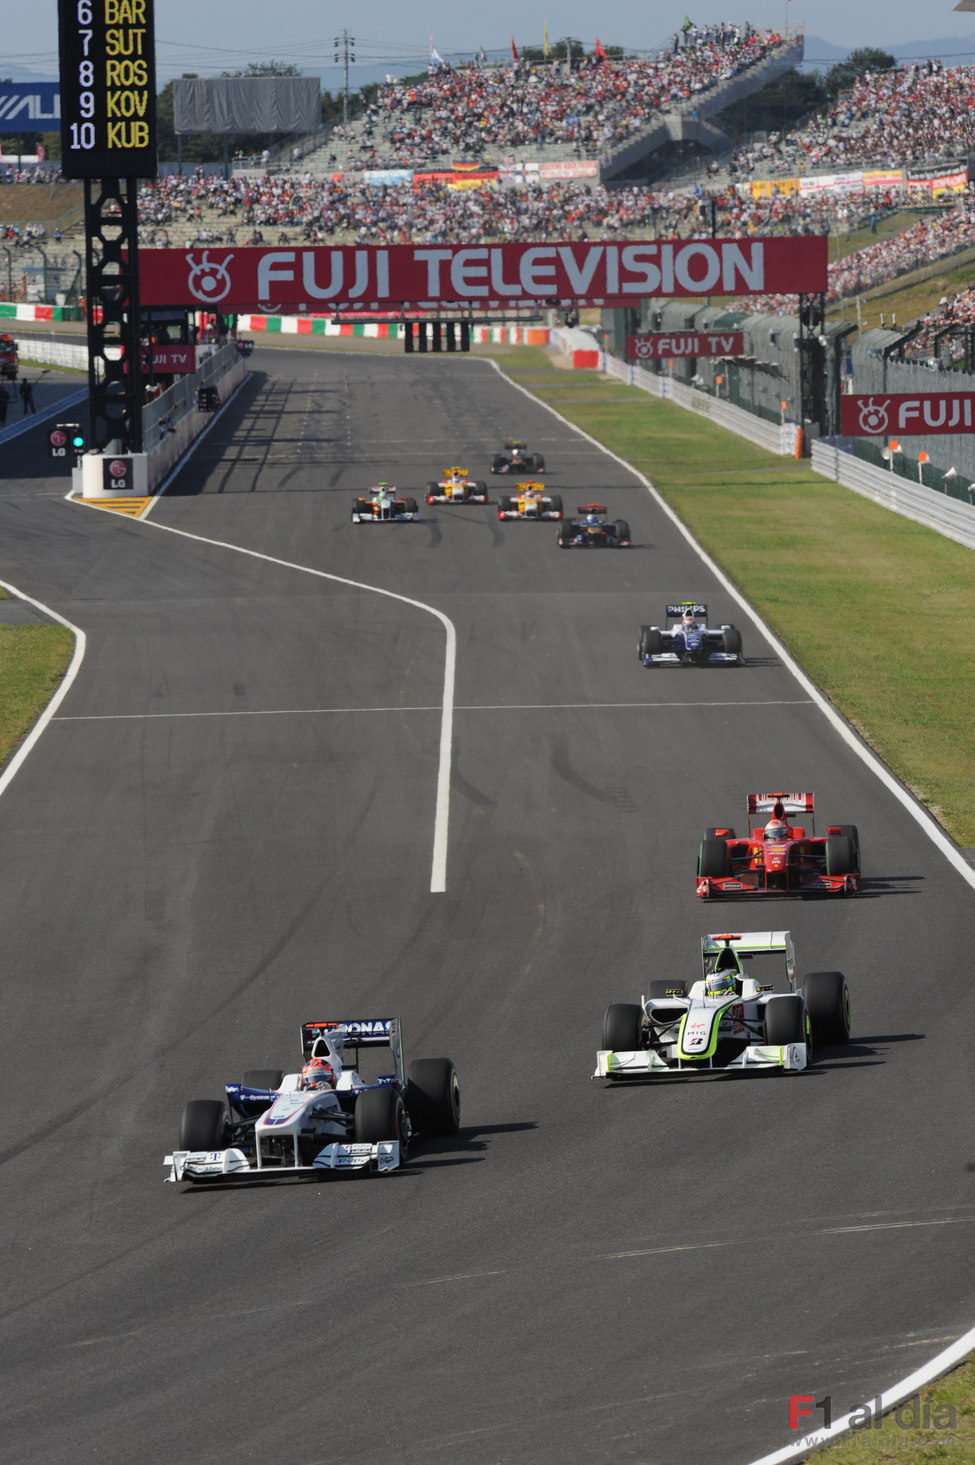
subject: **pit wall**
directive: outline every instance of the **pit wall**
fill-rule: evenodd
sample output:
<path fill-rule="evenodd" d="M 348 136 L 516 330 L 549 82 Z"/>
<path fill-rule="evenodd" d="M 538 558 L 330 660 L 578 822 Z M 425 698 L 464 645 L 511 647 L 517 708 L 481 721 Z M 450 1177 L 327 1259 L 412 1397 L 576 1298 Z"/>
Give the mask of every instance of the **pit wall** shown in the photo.
<path fill-rule="evenodd" d="M 380 339 L 402 339 L 402 325 L 398 322 L 375 321 L 335 322 L 330 318 L 321 316 L 282 316 L 257 314 L 238 316 L 238 333 L 259 335 L 264 334 L 287 334 Z M 546 327 L 512 325 L 508 326 L 473 326 L 471 332 L 471 344 L 502 344 L 549 345 L 552 332 Z"/>

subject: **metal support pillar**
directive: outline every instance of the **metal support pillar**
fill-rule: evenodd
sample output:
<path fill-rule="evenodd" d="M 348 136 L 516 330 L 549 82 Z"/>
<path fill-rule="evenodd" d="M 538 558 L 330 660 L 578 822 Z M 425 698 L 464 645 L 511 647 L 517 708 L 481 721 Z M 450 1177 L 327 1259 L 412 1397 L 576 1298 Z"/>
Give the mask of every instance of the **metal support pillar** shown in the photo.
<path fill-rule="evenodd" d="M 138 286 L 138 248 L 137 179 L 84 180 L 87 286 L 87 328 L 89 355 L 90 446 L 101 451 L 113 442 L 120 453 L 139 453 L 143 450 L 142 427 L 143 385 L 140 339 L 140 316 Z"/>
<path fill-rule="evenodd" d="M 800 424 L 805 431 L 806 423 L 815 424 L 822 433 L 828 432 L 828 414 L 826 368 L 823 333 L 825 317 L 825 294 L 799 294 L 799 330 L 796 340 L 799 356 L 799 386 Z"/>

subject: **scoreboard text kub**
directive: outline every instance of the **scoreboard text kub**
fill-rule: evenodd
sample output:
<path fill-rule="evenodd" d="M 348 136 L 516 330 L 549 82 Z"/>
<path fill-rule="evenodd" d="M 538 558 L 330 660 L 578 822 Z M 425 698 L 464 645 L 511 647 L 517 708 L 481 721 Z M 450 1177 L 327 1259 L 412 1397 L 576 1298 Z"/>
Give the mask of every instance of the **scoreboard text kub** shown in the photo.
<path fill-rule="evenodd" d="M 62 172 L 67 179 L 150 177 L 156 176 L 155 61 L 154 57 L 153 0 L 59 0 Z"/>

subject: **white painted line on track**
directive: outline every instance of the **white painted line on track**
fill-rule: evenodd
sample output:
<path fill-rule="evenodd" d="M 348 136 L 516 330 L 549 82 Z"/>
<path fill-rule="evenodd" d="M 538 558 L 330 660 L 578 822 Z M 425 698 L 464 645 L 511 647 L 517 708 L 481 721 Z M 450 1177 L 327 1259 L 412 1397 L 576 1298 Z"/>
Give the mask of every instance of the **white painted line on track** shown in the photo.
<path fill-rule="evenodd" d="M 191 712 L 73 715 L 64 715 L 55 719 L 60 722 L 135 721 L 205 718 L 264 717 L 312 715 L 384 714 L 413 712 L 424 713 L 441 711 L 441 704 L 424 705 L 399 705 L 368 707 L 253 709 L 237 709 Z M 813 706 L 811 699 L 799 699 L 794 701 L 633 703 L 505 704 L 454 704 L 453 712 L 502 712 L 541 711 L 662 710 L 674 708 L 747 708 L 777 706 Z"/>
<path fill-rule="evenodd" d="M 76 677 L 84 657 L 86 646 L 86 635 L 81 629 L 42 603 L 26 594 L 7 582 L 0 582 L 2 586 L 12 597 L 24 601 L 69 630 L 74 636 L 74 651 L 61 683 L 49 702 L 0 776 L 0 796 L 2 796 L 54 716 Z"/>
<path fill-rule="evenodd" d="M 731 598 L 757 628 L 843 740 L 910 815 L 970 888 L 975 889 L 975 872 L 934 819 L 838 714 L 818 687 L 804 673 L 779 639 L 696 540 L 674 511 L 646 477 L 618 455 L 511 378 L 504 379 L 538 405 L 545 407 L 572 432 L 593 443 L 638 479 Z M 952 1345 L 881 1395 L 884 1409 L 889 1409 L 949 1370 L 975 1349 L 975 1326 Z M 754 1465 L 779 1465 L 795 1460 L 846 1432 L 856 1410 L 826 1429 L 749 1464 Z M 488 362 L 501 376 L 506 375 L 494 360 Z"/>

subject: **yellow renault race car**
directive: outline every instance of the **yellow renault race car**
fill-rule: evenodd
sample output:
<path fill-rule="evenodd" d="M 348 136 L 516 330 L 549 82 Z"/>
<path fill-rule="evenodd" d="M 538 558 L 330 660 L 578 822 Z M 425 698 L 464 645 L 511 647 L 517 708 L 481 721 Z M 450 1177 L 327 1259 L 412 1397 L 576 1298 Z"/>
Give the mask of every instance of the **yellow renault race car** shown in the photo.
<path fill-rule="evenodd" d="M 515 493 L 509 496 L 501 496 L 498 501 L 498 519 L 559 520 L 563 519 L 563 506 L 561 496 L 547 493 L 542 482 L 532 481 L 524 481 L 517 484 Z"/>
<path fill-rule="evenodd" d="M 445 469 L 439 482 L 429 482 L 426 497 L 427 504 L 448 503 L 469 503 L 488 504 L 488 492 L 486 483 L 470 479 L 467 467 L 453 466 Z"/>

